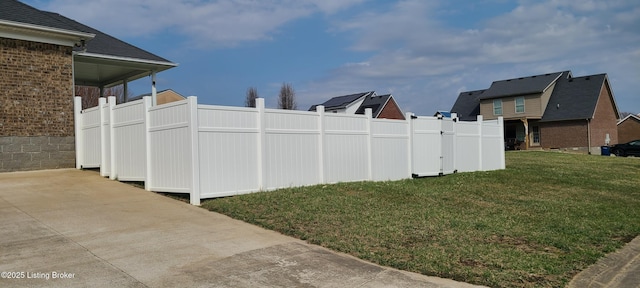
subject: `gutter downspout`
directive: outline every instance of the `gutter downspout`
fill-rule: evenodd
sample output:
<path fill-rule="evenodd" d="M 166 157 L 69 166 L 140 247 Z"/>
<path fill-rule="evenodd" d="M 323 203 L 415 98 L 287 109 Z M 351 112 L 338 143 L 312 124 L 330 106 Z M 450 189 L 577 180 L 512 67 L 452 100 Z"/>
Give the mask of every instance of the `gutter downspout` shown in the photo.
<path fill-rule="evenodd" d="M 591 155 L 591 138 L 590 121 L 592 119 L 586 118 L 587 122 L 588 142 L 588 154 Z"/>
<path fill-rule="evenodd" d="M 74 99 L 74 143 L 75 147 L 74 151 L 75 153 L 76 169 L 81 169 L 82 159 L 80 158 L 82 154 L 81 147 L 80 137 L 81 137 L 80 133 L 81 129 L 78 117 L 78 113 L 75 113 L 77 111 L 78 107 L 76 107 L 77 103 L 76 99 L 75 82 L 75 58 L 76 52 L 72 49 L 71 61 L 72 77 L 72 98 Z M 79 106 L 79 110 L 82 111 L 82 107 Z M 81 104 L 82 102 L 80 100 L 80 106 L 82 106 Z"/>

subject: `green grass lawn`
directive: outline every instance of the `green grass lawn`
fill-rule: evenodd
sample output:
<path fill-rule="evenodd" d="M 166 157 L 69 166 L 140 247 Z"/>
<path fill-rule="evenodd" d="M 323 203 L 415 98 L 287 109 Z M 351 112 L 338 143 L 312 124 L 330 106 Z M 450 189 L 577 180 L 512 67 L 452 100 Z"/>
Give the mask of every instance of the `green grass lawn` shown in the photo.
<path fill-rule="evenodd" d="M 203 201 L 203 207 L 341 252 L 383 265 L 409 271 L 495 287 L 563 287 L 576 274 L 606 254 L 619 248 L 640 234 L 640 159 L 542 152 L 510 152 L 506 154 L 507 169 L 499 171 L 462 173 L 439 177 L 387 182 L 363 182 L 295 188 Z"/>

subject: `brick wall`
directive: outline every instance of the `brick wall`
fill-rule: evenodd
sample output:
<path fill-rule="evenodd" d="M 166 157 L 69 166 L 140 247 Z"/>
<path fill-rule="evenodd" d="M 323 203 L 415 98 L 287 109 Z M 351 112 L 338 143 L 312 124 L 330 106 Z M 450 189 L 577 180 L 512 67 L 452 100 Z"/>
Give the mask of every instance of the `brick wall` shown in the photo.
<path fill-rule="evenodd" d="M 599 149 L 599 147 L 605 145 L 606 134 L 609 134 L 610 142 L 609 144 L 613 144 L 618 143 L 618 133 L 617 126 L 618 116 L 610 97 L 607 80 L 605 81 L 600 93 L 593 118 L 590 123 L 591 133 L 591 146 Z"/>
<path fill-rule="evenodd" d="M 547 149 L 566 148 L 572 150 L 585 150 L 588 145 L 588 140 L 587 121 L 585 120 L 564 121 L 558 122 L 548 122 L 540 123 L 540 143 L 542 148 Z"/>
<path fill-rule="evenodd" d="M 633 117 L 629 117 L 623 122 L 618 125 L 618 143 L 626 143 L 635 140 L 640 139 L 640 121 Z M 618 144 L 613 142 L 612 142 L 612 144 Z"/>
<path fill-rule="evenodd" d="M 391 98 L 388 102 L 387 104 L 380 113 L 377 118 L 384 119 L 392 119 L 405 120 L 405 118 L 402 112 L 397 104 L 393 98 Z"/>
<path fill-rule="evenodd" d="M 69 167 L 74 167 L 73 144 L 74 129 L 73 108 L 73 89 L 72 48 L 63 46 L 4 38 L 0 38 L 0 171 L 12 171 Z"/>

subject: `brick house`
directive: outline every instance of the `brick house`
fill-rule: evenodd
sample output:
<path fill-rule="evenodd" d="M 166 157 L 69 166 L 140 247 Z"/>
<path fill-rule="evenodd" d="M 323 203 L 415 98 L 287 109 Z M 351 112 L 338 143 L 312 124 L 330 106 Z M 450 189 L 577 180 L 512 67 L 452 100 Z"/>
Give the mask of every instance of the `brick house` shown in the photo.
<path fill-rule="evenodd" d="M 640 115 L 636 116 L 637 115 L 630 114 L 621 120 L 617 123 L 618 133 L 618 143 L 626 143 L 631 141 L 640 139 Z"/>
<path fill-rule="evenodd" d="M 457 112 L 461 121 L 474 121 L 479 114 L 488 120 L 503 116 L 505 127 L 505 144 L 516 149 L 558 149 L 591 153 L 598 151 L 600 146 L 618 143 L 618 131 L 616 124 L 619 118 L 619 113 L 606 73 L 573 78 L 571 71 L 564 71 L 498 81 L 494 81 L 489 89 L 461 92 L 450 112 Z"/>
<path fill-rule="evenodd" d="M 74 106 L 74 84 L 103 88 L 123 84 L 126 91 L 126 83 L 150 75 L 155 79 L 155 73 L 175 67 L 174 63 L 58 14 L 39 10 L 15 0 L 2 0 L 0 4 L 0 172 L 75 167 Z M 155 87 L 153 82 L 150 86 L 155 95 Z"/>
<path fill-rule="evenodd" d="M 324 106 L 327 113 L 364 114 L 366 108 L 372 108 L 372 118 L 405 120 L 405 118 L 397 103 L 391 94 L 381 95 L 379 96 L 373 91 L 359 93 L 334 97 L 321 104 L 311 106 L 308 111 L 316 111 L 316 106 L 320 105 Z"/>

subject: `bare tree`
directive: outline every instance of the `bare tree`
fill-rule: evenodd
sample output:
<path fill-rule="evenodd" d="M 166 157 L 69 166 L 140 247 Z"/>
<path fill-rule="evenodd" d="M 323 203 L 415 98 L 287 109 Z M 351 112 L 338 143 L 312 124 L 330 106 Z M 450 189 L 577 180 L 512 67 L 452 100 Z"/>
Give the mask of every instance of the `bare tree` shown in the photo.
<path fill-rule="evenodd" d="M 245 103 L 245 107 L 256 107 L 256 100 L 258 97 L 258 93 L 256 88 L 255 87 L 251 87 L 247 89 Z"/>
<path fill-rule="evenodd" d="M 620 112 L 620 117 L 621 119 L 627 117 L 629 115 L 634 114 L 630 112 Z"/>
<path fill-rule="evenodd" d="M 75 85 L 75 96 L 80 96 L 82 100 L 82 109 L 85 109 L 97 106 L 98 104 L 98 100 L 100 97 L 99 89 L 97 87 L 85 86 Z"/>
<path fill-rule="evenodd" d="M 100 97 L 100 90 L 98 87 L 75 85 L 75 95 L 82 97 L 82 105 L 83 109 L 94 107 L 98 105 L 98 100 Z M 104 97 L 115 96 L 116 98 L 116 103 L 123 103 L 125 99 L 124 94 L 124 86 L 122 85 L 112 86 L 103 90 Z M 128 98 L 134 97 L 130 90 L 128 91 Z"/>
<path fill-rule="evenodd" d="M 295 99 L 295 92 L 291 84 L 287 83 L 283 83 L 281 88 L 280 91 L 278 101 L 278 108 L 281 109 L 293 110 L 297 109 L 297 105 Z"/>

